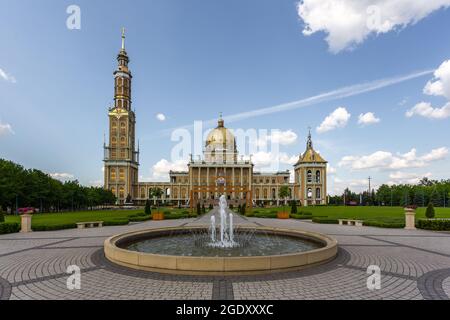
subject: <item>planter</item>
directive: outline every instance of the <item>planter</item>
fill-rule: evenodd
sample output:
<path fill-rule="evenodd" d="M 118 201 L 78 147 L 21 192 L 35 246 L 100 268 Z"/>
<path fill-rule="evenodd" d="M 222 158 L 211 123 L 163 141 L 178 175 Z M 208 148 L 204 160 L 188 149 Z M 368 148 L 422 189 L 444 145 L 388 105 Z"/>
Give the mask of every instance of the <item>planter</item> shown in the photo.
<path fill-rule="evenodd" d="M 154 212 L 152 215 L 152 219 L 154 220 L 161 221 L 159 220 L 164 220 L 164 213 L 162 212 Z"/>
<path fill-rule="evenodd" d="M 289 212 L 278 212 L 277 214 L 277 218 L 280 219 L 289 219 L 290 217 L 290 216 Z"/>
<path fill-rule="evenodd" d="M 412 208 L 405 208 L 405 229 L 408 230 L 415 230 L 415 217 L 416 213 L 414 209 Z"/>

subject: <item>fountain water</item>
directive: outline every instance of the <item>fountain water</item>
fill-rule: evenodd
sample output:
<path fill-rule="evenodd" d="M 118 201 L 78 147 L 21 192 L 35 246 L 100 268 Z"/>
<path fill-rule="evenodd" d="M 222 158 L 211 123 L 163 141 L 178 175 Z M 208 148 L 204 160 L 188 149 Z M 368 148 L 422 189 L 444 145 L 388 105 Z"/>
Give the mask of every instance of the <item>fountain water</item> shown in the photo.
<path fill-rule="evenodd" d="M 213 247 L 228 248 L 232 248 L 238 245 L 234 240 L 234 236 L 233 215 L 231 212 L 229 215 L 229 223 L 227 223 L 227 216 L 226 211 L 227 207 L 227 203 L 225 195 L 222 195 L 219 200 L 220 225 L 220 240 L 216 240 L 216 225 L 215 216 L 211 216 L 211 225 L 210 230 L 211 242 L 209 245 Z"/>

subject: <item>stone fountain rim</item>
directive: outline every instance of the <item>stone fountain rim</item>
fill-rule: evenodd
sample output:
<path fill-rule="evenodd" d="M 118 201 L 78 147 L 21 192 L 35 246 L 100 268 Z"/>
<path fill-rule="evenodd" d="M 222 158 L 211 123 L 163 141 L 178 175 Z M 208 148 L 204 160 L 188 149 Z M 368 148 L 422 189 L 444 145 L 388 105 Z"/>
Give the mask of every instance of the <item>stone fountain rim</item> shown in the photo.
<path fill-rule="evenodd" d="M 146 234 L 169 233 L 175 231 L 183 231 L 208 229 L 204 226 L 198 226 L 188 227 L 175 227 L 148 229 L 126 232 L 107 238 L 104 242 L 104 252 L 107 259 L 114 263 L 134 269 L 148 271 L 173 274 L 200 275 L 233 275 L 260 274 L 296 270 L 324 263 L 336 258 L 338 246 L 337 240 L 327 235 L 315 232 L 282 228 L 238 226 L 240 230 L 245 229 L 270 232 L 276 234 L 306 239 L 322 243 L 324 247 L 308 251 L 278 255 L 234 257 L 203 257 L 164 255 L 140 252 L 128 250 L 118 247 L 117 243 L 126 239 Z"/>

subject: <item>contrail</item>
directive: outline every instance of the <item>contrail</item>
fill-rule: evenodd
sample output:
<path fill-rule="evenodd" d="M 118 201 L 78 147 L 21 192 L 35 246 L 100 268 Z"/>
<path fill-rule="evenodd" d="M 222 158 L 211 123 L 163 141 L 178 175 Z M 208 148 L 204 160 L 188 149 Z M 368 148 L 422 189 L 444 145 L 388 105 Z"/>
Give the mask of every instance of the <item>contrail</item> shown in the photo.
<path fill-rule="evenodd" d="M 317 104 L 322 102 L 331 101 L 358 95 L 387 87 L 423 76 L 431 74 L 436 70 L 433 69 L 416 72 L 406 75 L 382 79 L 355 85 L 348 86 L 299 100 L 270 107 L 262 108 L 223 117 L 227 123 L 234 122 L 250 118 L 276 113 L 305 107 Z M 182 128 L 187 129 L 192 129 L 194 125 L 186 125 L 175 128 L 162 130 L 160 134 L 165 135 L 170 134 L 173 130 Z M 214 126 L 218 119 L 211 119 L 203 122 L 203 126 L 206 127 Z"/>

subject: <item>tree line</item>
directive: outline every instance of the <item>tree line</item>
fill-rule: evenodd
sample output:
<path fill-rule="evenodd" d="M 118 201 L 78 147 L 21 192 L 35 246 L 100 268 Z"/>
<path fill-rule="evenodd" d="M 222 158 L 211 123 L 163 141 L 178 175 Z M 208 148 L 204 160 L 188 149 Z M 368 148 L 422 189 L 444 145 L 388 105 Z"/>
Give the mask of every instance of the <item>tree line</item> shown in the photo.
<path fill-rule="evenodd" d="M 346 188 L 343 194 L 330 197 L 330 204 L 335 205 L 352 205 L 350 204 L 363 205 L 390 206 L 409 206 L 426 207 L 431 203 L 436 207 L 448 207 L 450 203 L 450 180 L 432 180 L 424 177 L 418 184 L 405 184 L 391 185 L 383 184 L 376 190 L 367 191 L 360 193 L 356 193 Z"/>
<path fill-rule="evenodd" d="M 39 170 L 33 169 L 26 169 L 20 165 L 10 161 L 0 159 L 0 208 L 4 211 L 16 212 L 16 208 L 27 207 L 39 208 L 40 212 L 51 212 L 72 211 L 86 209 L 115 204 L 116 199 L 112 192 L 99 187 L 87 187 L 80 185 L 77 180 L 72 181 L 62 182 Z"/>

